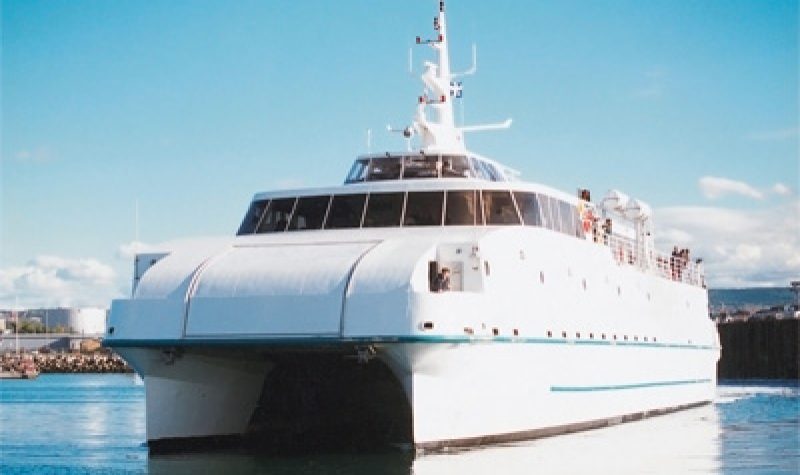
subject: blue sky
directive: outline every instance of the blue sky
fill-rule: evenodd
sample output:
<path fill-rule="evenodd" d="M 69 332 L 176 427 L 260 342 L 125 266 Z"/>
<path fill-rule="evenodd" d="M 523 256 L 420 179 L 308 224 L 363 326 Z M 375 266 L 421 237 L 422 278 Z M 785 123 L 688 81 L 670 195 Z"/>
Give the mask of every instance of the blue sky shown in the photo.
<path fill-rule="evenodd" d="M 233 235 L 253 193 L 275 188 L 340 183 L 355 155 L 366 151 L 366 129 L 373 129 L 373 150 L 404 149 L 404 142 L 384 132 L 386 124 L 407 125 L 421 86 L 407 71 L 407 52 L 415 36 L 430 34 L 436 1 L 138 1 L 2 1 L 2 157 L 0 203 L 0 308 L 17 298 L 25 305 L 104 304 L 129 290 L 135 202 L 139 207 L 139 241 L 152 244 L 191 236 Z M 798 3 L 794 1 L 449 1 L 448 14 L 454 69 L 469 67 L 471 42 L 478 46 L 478 75 L 465 79 L 464 116 L 469 124 L 514 119 L 511 130 L 468 136 L 469 148 L 521 170 L 525 179 L 569 190 L 585 185 L 599 194 L 616 187 L 653 204 L 663 244 L 685 243 L 707 257 L 710 283 L 720 286 L 775 285 L 800 276 L 798 174 Z M 417 63 L 430 51 L 416 48 Z"/>

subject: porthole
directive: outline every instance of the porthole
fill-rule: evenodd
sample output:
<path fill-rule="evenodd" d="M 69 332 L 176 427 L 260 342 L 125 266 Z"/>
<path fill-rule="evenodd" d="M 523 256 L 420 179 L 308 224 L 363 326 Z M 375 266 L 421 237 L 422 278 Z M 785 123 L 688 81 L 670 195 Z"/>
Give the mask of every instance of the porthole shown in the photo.
<path fill-rule="evenodd" d="M 624 335 L 624 340 L 627 341 L 628 341 L 628 336 L 626 335 Z"/>
<path fill-rule="evenodd" d="M 655 337 L 653 337 L 653 342 L 657 342 L 657 338 Z"/>
<path fill-rule="evenodd" d="M 603 333 L 602 332 L 601 337 L 604 341 L 606 339 L 606 335 L 607 334 Z"/>
<path fill-rule="evenodd" d="M 644 341 L 647 342 L 648 342 L 648 337 L 644 337 Z"/>
<path fill-rule="evenodd" d="M 582 278 L 582 286 L 584 291 L 587 290 L 587 285 L 585 277 L 583 280 Z"/>
<path fill-rule="evenodd" d="M 547 331 L 547 336 L 548 338 L 552 337 L 552 331 L 547 330 L 549 331 Z"/>
<path fill-rule="evenodd" d="M 615 333 L 613 336 L 613 340 L 617 341 L 615 340 L 617 340 L 617 336 Z"/>
<path fill-rule="evenodd" d="M 567 333 L 566 331 L 562 331 L 562 338 L 567 338 Z"/>
<path fill-rule="evenodd" d="M 638 340 L 638 336 L 634 336 L 634 341 L 637 341 L 638 343 L 639 338 Z"/>
<path fill-rule="evenodd" d="M 515 328 L 512 332 L 514 336 L 519 336 L 519 330 Z"/>
<path fill-rule="evenodd" d="M 579 340 L 580 336 L 580 332 L 576 332 L 576 338 L 578 338 Z"/>
<path fill-rule="evenodd" d="M 592 333 L 590 333 L 589 336 L 590 339 L 594 339 L 594 334 Z"/>
<path fill-rule="evenodd" d="M 540 283 L 544 284 L 545 280 L 544 274 L 543 271 L 540 271 Z"/>

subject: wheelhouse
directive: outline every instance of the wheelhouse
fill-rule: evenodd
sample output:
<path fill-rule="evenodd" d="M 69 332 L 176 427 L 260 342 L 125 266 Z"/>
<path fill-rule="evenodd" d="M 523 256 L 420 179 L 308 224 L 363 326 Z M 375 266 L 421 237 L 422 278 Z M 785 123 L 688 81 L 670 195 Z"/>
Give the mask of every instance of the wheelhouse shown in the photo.
<path fill-rule="evenodd" d="M 357 157 L 345 180 L 345 184 L 390 180 L 465 178 L 496 182 L 512 181 L 518 173 L 496 162 L 482 157 L 454 154 L 427 154 L 423 153 L 395 154 L 388 153 L 383 155 Z"/>

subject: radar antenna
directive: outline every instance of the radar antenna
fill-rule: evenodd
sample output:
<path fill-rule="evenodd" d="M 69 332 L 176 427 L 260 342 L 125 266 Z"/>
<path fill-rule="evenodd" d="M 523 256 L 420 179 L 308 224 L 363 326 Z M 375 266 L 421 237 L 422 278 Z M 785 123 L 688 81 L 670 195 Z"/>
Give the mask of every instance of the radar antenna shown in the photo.
<path fill-rule="evenodd" d="M 472 66 L 464 72 L 452 73 L 450 68 L 449 47 L 444 1 L 440 1 L 438 15 L 433 19 L 434 38 L 428 39 L 416 36 L 416 44 L 431 46 L 438 54 L 438 62 L 424 61 L 424 71 L 420 77 L 423 83 L 423 94 L 418 97 L 417 109 L 411 125 L 403 129 L 388 129 L 394 132 L 401 132 L 406 139 L 410 150 L 410 139 L 414 136 L 419 136 L 423 151 L 436 153 L 447 152 L 465 152 L 464 133 L 469 132 L 503 129 L 510 127 L 511 123 L 510 119 L 500 123 L 456 127 L 455 123 L 453 101 L 462 97 L 463 83 L 454 79 L 475 74 L 477 70 L 477 62 L 476 45 L 472 46 Z M 432 111 L 432 117 L 428 117 L 428 110 Z M 413 57 L 409 52 L 409 63 Z M 410 63 L 408 71 L 412 71 Z"/>

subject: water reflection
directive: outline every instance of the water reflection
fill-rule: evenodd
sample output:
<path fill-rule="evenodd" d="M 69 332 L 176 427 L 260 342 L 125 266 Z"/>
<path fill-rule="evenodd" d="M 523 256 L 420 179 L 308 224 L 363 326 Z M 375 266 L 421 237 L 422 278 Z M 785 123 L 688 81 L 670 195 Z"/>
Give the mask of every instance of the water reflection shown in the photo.
<path fill-rule="evenodd" d="M 414 458 L 411 454 L 395 451 L 367 454 L 340 453 L 293 456 L 268 456 L 241 453 L 150 456 L 147 471 L 158 474 L 192 474 L 198 471 L 242 473 L 337 473 L 360 474 L 389 473 L 422 475 L 461 474 L 602 473 L 631 474 L 654 473 L 718 473 L 720 468 L 718 416 L 714 406 L 709 405 L 683 412 L 591 431 L 509 445 L 495 446 L 449 453 L 428 454 Z"/>
<path fill-rule="evenodd" d="M 719 469 L 719 433 L 718 417 L 712 405 L 655 418 L 618 425 L 613 427 L 499 447 L 492 447 L 453 454 L 428 455 L 415 459 L 411 470 L 415 475 L 438 474 L 474 474 L 497 473 L 509 474 L 600 473 L 631 474 L 654 473 L 717 473 Z"/>

